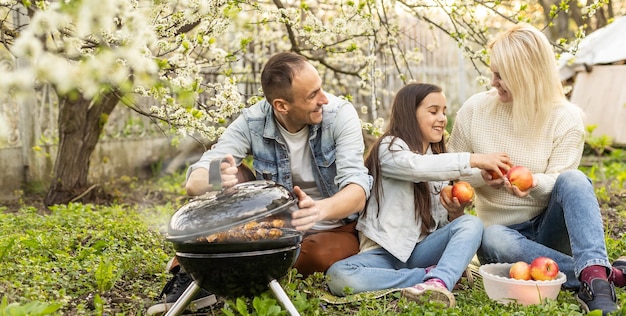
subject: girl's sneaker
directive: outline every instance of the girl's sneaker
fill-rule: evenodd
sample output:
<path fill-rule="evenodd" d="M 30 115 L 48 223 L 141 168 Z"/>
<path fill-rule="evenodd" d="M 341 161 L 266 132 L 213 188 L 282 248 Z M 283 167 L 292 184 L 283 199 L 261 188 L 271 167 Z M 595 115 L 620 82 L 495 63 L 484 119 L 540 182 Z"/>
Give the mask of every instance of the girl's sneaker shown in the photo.
<path fill-rule="evenodd" d="M 402 296 L 409 300 L 419 302 L 426 300 L 438 302 L 447 307 L 454 307 L 456 304 L 454 296 L 440 279 L 433 278 L 412 287 L 404 288 L 402 291 Z"/>

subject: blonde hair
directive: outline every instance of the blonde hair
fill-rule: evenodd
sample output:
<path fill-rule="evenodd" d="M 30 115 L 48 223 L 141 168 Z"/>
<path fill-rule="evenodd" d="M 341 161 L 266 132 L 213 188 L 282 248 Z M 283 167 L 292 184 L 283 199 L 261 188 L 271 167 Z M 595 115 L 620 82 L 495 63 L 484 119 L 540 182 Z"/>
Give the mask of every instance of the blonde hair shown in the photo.
<path fill-rule="evenodd" d="M 528 24 L 520 23 L 496 36 L 489 45 L 491 65 L 497 69 L 501 79 L 507 87 L 512 96 L 512 115 L 520 120 L 515 120 L 515 128 L 521 128 L 531 126 L 540 127 L 554 108 L 565 103 L 566 99 L 558 72 L 555 55 L 550 43 L 544 34 Z"/>

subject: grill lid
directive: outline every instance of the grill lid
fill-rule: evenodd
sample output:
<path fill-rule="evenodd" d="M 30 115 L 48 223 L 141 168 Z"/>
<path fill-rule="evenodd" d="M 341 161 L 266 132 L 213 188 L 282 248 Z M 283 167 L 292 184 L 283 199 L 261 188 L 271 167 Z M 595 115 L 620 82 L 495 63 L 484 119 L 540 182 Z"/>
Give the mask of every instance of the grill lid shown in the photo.
<path fill-rule="evenodd" d="M 186 241 L 228 230 L 233 227 L 287 211 L 297 203 L 293 194 L 283 186 L 272 181 L 264 180 L 257 180 L 238 184 L 230 188 L 217 192 L 210 192 L 195 198 L 177 210 L 170 220 L 167 240 L 172 241 Z"/>

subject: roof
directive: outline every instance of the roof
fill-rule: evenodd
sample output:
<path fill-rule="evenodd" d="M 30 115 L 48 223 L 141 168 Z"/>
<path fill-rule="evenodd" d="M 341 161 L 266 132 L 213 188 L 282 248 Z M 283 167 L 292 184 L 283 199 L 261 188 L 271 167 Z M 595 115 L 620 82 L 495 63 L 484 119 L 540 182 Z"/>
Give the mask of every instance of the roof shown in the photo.
<path fill-rule="evenodd" d="M 577 52 L 575 56 L 569 53 L 562 54 L 559 60 L 559 68 L 561 80 L 565 80 L 571 78 L 579 71 L 586 68 L 585 65 L 590 66 L 600 64 L 608 64 L 624 60 L 626 60 L 626 16 L 615 17 L 612 23 L 602 28 L 598 29 L 581 40 Z"/>

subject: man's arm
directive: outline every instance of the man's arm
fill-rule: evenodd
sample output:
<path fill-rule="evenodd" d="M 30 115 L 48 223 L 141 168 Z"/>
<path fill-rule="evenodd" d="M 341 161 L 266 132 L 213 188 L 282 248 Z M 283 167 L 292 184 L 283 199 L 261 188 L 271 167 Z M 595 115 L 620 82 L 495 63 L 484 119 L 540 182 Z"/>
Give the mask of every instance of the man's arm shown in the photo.
<path fill-rule="evenodd" d="M 215 190 L 217 189 L 210 184 L 220 180 L 220 188 L 227 188 L 239 183 L 251 181 L 256 179 L 252 170 L 242 163 L 238 168 L 232 155 L 228 154 L 221 160 L 220 167 L 220 174 L 219 179 L 208 179 L 212 176 L 206 168 L 199 168 L 195 169 L 190 173 L 185 186 L 188 195 L 201 195 L 211 190 Z"/>
<path fill-rule="evenodd" d="M 363 138 L 363 132 L 358 115 L 352 104 L 346 102 L 339 111 L 332 130 L 336 151 L 336 157 L 335 162 L 337 170 L 337 175 L 335 179 L 335 183 L 341 191 L 349 186 L 358 185 L 365 193 L 366 200 L 369 196 L 373 180 L 364 164 L 363 158 L 365 149 Z"/>
<path fill-rule="evenodd" d="M 211 190 L 208 179 L 209 179 L 209 170 L 204 168 L 196 168 L 189 174 L 186 183 L 185 187 L 188 195 L 193 196 L 201 195 Z"/>
<path fill-rule="evenodd" d="M 235 167 L 226 172 L 226 175 L 232 175 L 237 173 L 235 165 L 247 156 L 250 148 L 250 142 L 248 136 L 248 126 L 242 114 L 230 125 L 226 129 L 215 145 L 209 150 L 204 153 L 200 160 L 189 167 L 186 178 L 187 178 L 186 185 L 187 194 L 194 196 L 203 194 L 213 189 L 209 182 L 209 173 L 211 160 L 222 159 L 230 155 L 235 160 L 229 161 L 230 165 L 223 163 L 221 164 L 222 186 L 231 186 L 237 183 L 227 183 L 230 179 L 224 179 L 224 168 Z"/>
<path fill-rule="evenodd" d="M 305 231 L 313 227 L 316 222 L 322 220 L 342 219 L 350 215 L 360 211 L 365 207 L 366 195 L 362 187 L 356 184 L 349 184 L 333 196 L 325 199 L 315 201 L 312 199 L 297 186 L 293 188 L 298 201 L 298 205 L 299 209 L 293 212 L 292 217 L 293 219 L 291 223 L 297 230 Z"/>
<path fill-rule="evenodd" d="M 347 217 L 364 209 L 366 201 L 366 194 L 363 188 L 359 184 L 350 183 L 334 195 L 331 197 L 317 201 L 318 206 L 320 213 L 319 220 L 327 220 L 342 219 Z"/>
<path fill-rule="evenodd" d="M 316 201 L 317 215 L 317 221 L 343 219 L 363 210 L 371 189 L 372 179 L 363 163 L 364 145 L 362 131 L 358 115 L 352 104 L 343 100 L 337 101 L 344 103 L 340 108 L 333 126 L 333 137 L 335 142 L 337 175 L 334 181 L 340 190 L 331 197 Z"/>

